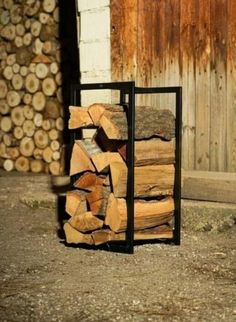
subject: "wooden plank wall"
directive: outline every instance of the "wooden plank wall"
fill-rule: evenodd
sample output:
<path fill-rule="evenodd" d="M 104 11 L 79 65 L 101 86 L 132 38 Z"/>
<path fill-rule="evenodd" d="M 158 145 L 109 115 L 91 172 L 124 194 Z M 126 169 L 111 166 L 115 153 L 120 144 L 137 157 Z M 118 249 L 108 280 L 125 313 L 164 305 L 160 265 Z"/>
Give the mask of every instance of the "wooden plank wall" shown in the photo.
<path fill-rule="evenodd" d="M 138 86 L 183 86 L 183 168 L 193 170 L 236 172 L 236 0 L 111 0 L 112 81 L 135 80 Z M 139 97 L 138 103 L 152 105 L 161 108 L 171 108 L 174 112 L 174 97 L 170 95 L 156 96 L 144 95 Z"/>

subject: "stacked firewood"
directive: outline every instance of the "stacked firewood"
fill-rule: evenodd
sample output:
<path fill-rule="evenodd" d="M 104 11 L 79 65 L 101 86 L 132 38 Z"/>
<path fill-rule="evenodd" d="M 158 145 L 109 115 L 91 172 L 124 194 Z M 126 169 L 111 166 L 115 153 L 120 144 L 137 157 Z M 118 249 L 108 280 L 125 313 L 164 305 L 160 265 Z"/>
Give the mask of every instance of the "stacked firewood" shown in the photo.
<path fill-rule="evenodd" d="M 63 128 L 62 90 L 61 88 L 62 78 L 60 70 L 60 51 L 58 37 L 59 8 L 56 0 L 0 0 L 0 7 L 0 165 L 7 171 L 15 170 L 19 171 L 48 172 L 56 175 L 60 173 L 63 166 L 60 161 L 62 152 L 61 135 Z"/>
<path fill-rule="evenodd" d="M 127 227 L 127 204 L 126 200 L 127 190 L 127 164 L 126 160 L 127 140 L 127 112 L 123 106 L 104 104 L 93 104 L 87 108 L 73 106 L 69 107 L 70 112 L 69 129 L 75 129 L 87 127 L 96 127 L 96 133 L 92 139 L 75 140 L 72 151 L 70 170 L 70 175 L 74 177 L 73 189 L 66 194 L 66 211 L 70 218 L 64 225 L 64 229 L 67 243 L 98 245 L 111 241 L 124 240 Z M 174 204 L 173 194 L 175 171 L 175 119 L 170 110 L 162 110 L 151 107 L 135 107 L 136 118 L 135 125 L 135 142 L 134 215 L 134 239 L 167 239 L 173 237 L 173 226 Z"/>

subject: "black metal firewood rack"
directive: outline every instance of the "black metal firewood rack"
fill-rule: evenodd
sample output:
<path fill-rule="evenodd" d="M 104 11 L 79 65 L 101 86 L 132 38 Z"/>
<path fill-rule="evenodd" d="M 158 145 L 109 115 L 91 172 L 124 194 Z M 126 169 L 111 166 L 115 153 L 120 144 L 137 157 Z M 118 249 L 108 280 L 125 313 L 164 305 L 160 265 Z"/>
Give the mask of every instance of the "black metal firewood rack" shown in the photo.
<path fill-rule="evenodd" d="M 127 145 L 127 165 L 128 169 L 127 182 L 127 195 L 126 199 L 128 216 L 127 221 L 127 229 L 125 242 L 108 242 L 107 246 L 109 250 L 113 249 L 132 254 L 134 251 L 134 179 L 134 158 L 135 124 L 135 101 L 136 95 L 143 94 L 175 94 L 175 107 L 176 111 L 175 126 L 175 172 L 174 195 L 174 202 L 175 206 L 174 217 L 173 238 L 164 240 L 165 243 L 170 243 L 176 245 L 180 245 L 181 239 L 181 156 L 182 110 L 182 87 L 177 86 L 175 87 L 136 87 L 134 81 L 130 81 L 126 82 L 99 83 L 85 84 L 75 84 L 71 85 L 70 100 L 71 105 L 77 106 L 81 106 L 81 91 L 88 90 L 118 90 L 120 94 L 120 100 L 119 104 L 123 106 L 127 106 L 128 140 Z M 71 131 L 71 146 L 78 135 L 77 131 Z M 149 241 L 152 242 L 160 242 L 163 240 L 158 239 Z M 72 184 L 76 180 L 76 176 L 71 178 Z M 149 242 L 148 240 L 145 240 L 145 244 Z"/>

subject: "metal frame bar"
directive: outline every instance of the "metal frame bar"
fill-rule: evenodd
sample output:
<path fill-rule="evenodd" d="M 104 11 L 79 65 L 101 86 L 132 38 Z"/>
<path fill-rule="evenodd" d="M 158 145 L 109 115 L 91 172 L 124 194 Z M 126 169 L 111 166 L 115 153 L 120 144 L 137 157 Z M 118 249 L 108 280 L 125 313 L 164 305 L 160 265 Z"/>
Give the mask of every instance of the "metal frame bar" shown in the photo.
<path fill-rule="evenodd" d="M 71 85 L 71 104 L 74 105 L 80 106 L 80 92 L 83 90 L 96 90 L 103 89 L 120 90 L 120 105 L 128 105 L 127 117 L 128 129 L 127 156 L 128 177 L 127 178 L 127 199 L 126 197 L 128 215 L 127 222 L 127 227 L 125 244 L 120 244 L 119 246 L 121 251 L 133 254 L 134 250 L 134 163 L 135 119 L 135 98 L 136 94 L 154 94 L 173 93 L 175 94 L 176 112 L 176 121 L 175 125 L 176 137 L 176 144 L 175 157 L 176 161 L 175 166 L 175 185 L 174 189 L 175 211 L 174 215 L 175 219 L 174 224 L 174 238 L 167 241 L 172 242 L 176 245 L 180 245 L 181 211 L 181 141 L 182 105 L 182 87 L 155 87 L 149 88 L 139 87 L 135 87 L 135 82 L 130 81 L 128 82 L 96 83 L 90 84 L 75 84 Z M 76 137 L 76 131 L 71 133 L 71 145 Z M 111 248 L 112 244 L 108 244 L 109 249 Z M 126 102 L 126 97 L 128 94 L 128 102 Z M 117 248 L 117 242 L 115 244 Z"/>

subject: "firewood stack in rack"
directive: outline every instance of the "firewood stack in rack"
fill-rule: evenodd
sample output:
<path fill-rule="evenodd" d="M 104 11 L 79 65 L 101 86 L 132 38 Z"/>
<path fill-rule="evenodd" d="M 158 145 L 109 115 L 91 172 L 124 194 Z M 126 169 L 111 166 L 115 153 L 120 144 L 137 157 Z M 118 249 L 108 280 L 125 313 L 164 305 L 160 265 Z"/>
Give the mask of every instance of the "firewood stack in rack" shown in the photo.
<path fill-rule="evenodd" d="M 60 70 L 61 58 L 59 38 L 59 13 L 58 0 L 13 0 L 1 0 L 0 5 L 0 166 L 7 171 L 16 170 L 22 172 L 31 171 L 35 173 L 42 172 L 48 172 L 54 175 L 60 174 L 63 170 L 62 142 L 63 120 L 62 75 Z"/>
<path fill-rule="evenodd" d="M 127 135 L 127 121 L 125 108 L 117 105 L 103 104 L 93 104 L 87 108 L 74 106 L 69 107 L 70 112 L 69 129 L 75 129 L 93 127 L 97 129 L 93 139 L 75 140 L 72 151 L 70 169 L 70 176 L 76 176 L 72 189 L 66 193 L 66 212 L 71 218 L 63 225 L 67 243 L 77 244 L 84 243 L 91 245 L 99 245 L 111 241 L 118 241 L 125 240 L 127 225 L 127 206 L 126 202 L 127 184 L 127 165 L 126 161 Z M 157 239 L 169 239 L 173 237 L 174 203 L 173 195 L 175 171 L 175 118 L 170 110 L 161 110 L 151 107 L 135 107 L 135 164 L 134 236 L 134 240 Z"/>

